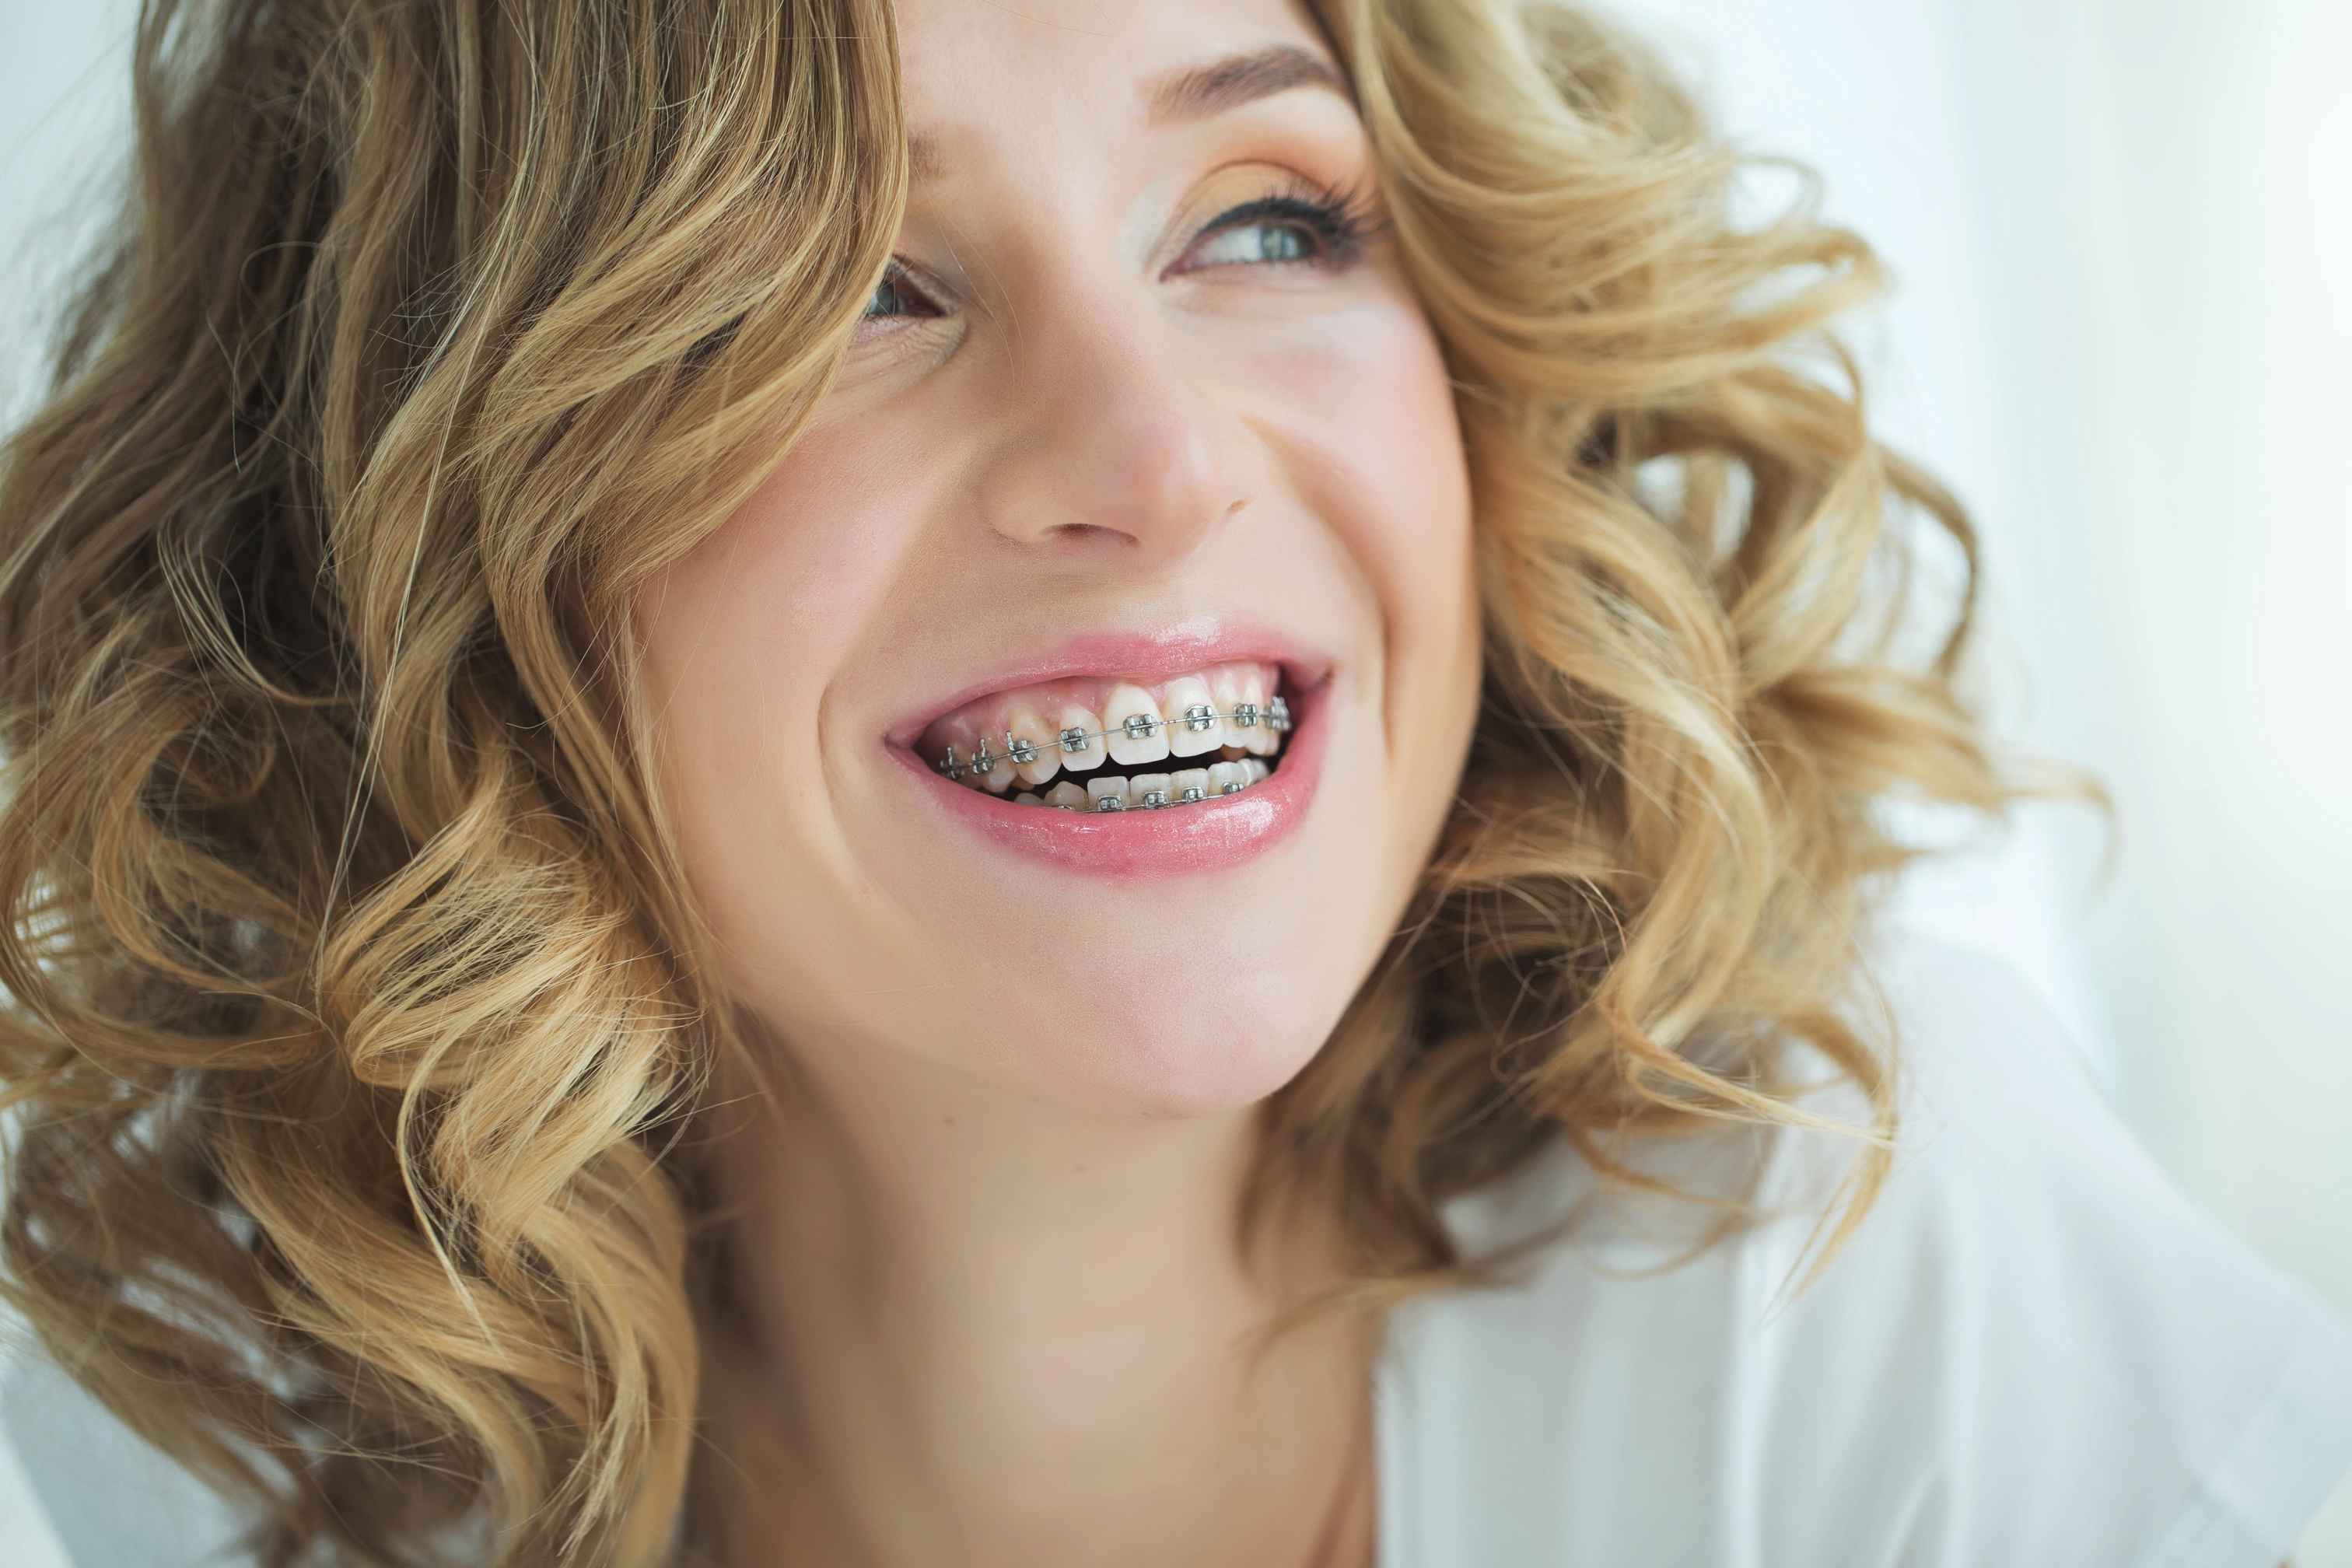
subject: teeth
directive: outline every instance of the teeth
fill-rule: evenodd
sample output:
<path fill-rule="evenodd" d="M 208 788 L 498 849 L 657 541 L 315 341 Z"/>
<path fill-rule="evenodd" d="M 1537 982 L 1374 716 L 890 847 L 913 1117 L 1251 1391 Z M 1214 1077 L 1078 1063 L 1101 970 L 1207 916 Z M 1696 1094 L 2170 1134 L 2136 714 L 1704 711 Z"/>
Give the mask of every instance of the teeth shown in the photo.
<path fill-rule="evenodd" d="M 1201 678 L 1187 676 L 1168 683 L 1159 708 L 1167 727 L 1166 737 L 1169 752 L 1176 757 L 1190 757 L 1215 750 L 1222 742 L 1223 722 L 1213 716 L 1218 711 L 1208 682 Z"/>
<path fill-rule="evenodd" d="M 1223 666 L 1212 672 L 1210 682 L 1215 711 L 1223 716 L 1218 721 L 1216 736 L 1220 747 L 1238 748 L 1242 747 L 1244 731 L 1236 723 L 1234 716 L 1237 706 L 1247 700 L 1244 694 L 1244 681 L 1238 669 L 1232 666 Z"/>
<path fill-rule="evenodd" d="M 1271 754 L 1280 744 L 1278 737 L 1268 722 L 1268 700 L 1263 679 L 1254 672 L 1243 677 L 1237 705 L 1226 710 L 1236 715 L 1236 720 L 1228 726 L 1228 742 L 1240 745 L 1246 752 L 1255 754 Z M 1255 721 L 1244 725 L 1239 721 L 1255 714 Z"/>
<path fill-rule="evenodd" d="M 1244 791 L 1271 775 L 1271 766 L 1255 756 L 1234 761 L 1218 761 L 1208 767 L 1126 775 L 1103 775 L 1086 780 L 1084 786 L 1065 778 L 1042 795 L 1024 790 L 1013 798 L 1017 805 L 1084 811 L 1150 810 L 1201 803 Z M 1001 760 L 992 773 L 1005 771 Z"/>
<path fill-rule="evenodd" d="M 1243 790 L 1267 777 L 1293 724 L 1273 666 L 1240 662 L 1211 666 L 1148 688 L 1137 682 L 1091 679 L 1051 681 L 999 696 L 938 720 L 918 748 L 941 777 L 1021 805 L 1080 809 L 1150 809 L 1203 802 Z M 1087 783 L 1108 762 L 1126 775 Z"/>
<path fill-rule="evenodd" d="M 1058 725 L 1063 740 L 1063 747 L 1059 753 L 1062 768 L 1072 773 L 1088 772 L 1100 767 L 1107 757 L 1102 740 L 1083 738 L 1096 736 L 1106 728 L 1098 715 L 1090 710 L 1075 704 L 1063 706 L 1058 718 Z"/>
<path fill-rule="evenodd" d="M 972 753 L 970 748 L 960 751 L 951 744 L 947 750 L 944 770 L 951 780 L 964 786 L 977 790 L 983 787 L 982 775 L 974 769 Z"/>
<path fill-rule="evenodd" d="M 1022 784 L 1039 786 L 1055 775 L 1061 765 L 1061 754 L 1056 746 L 1056 733 L 1033 708 L 1015 705 L 1007 716 L 1007 752 Z"/>
<path fill-rule="evenodd" d="M 988 737 L 982 736 L 963 782 L 974 788 L 984 787 L 992 792 L 1002 794 L 1014 782 L 1015 770 L 1008 759 L 995 749 Z"/>
<path fill-rule="evenodd" d="M 1105 728 L 1112 731 L 1105 740 L 1111 761 L 1129 766 L 1161 761 L 1170 755 L 1170 744 L 1159 707 L 1143 689 L 1123 683 L 1114 688 L 1105 704 Z"/>

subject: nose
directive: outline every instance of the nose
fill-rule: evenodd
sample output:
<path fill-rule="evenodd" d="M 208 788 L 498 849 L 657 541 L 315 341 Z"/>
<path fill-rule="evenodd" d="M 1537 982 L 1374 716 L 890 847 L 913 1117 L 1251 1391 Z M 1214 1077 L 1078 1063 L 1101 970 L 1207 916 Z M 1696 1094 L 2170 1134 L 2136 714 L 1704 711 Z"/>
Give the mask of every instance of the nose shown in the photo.
<path fill-rule="evenodd" d="M 1011 359 L 1009 421 L 981 479 L 981 502 L 988 526 L 1003 538 L 1147 572 L 1189 558 L 1258 492 L 1264 469 L 1262 449 L 1244 423 L 1192 376 L 1159 323 L 1130 300 L 1095 300 L 1052 313 L 1071 325 L 1058 331 L 1024 333 Z"/>

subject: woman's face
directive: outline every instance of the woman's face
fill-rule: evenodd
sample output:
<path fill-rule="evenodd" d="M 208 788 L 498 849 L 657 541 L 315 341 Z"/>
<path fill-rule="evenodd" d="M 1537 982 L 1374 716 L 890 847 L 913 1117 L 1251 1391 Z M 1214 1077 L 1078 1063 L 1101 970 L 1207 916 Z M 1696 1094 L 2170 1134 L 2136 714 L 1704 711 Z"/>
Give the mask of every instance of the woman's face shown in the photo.
<path fill-rule="evenodd" d="M 1305 14 L 1276 0 L 1026 0 L 1019 6 L 901 0 L 900 19 L 914 183 L 895 262 L 814 424 L 750 503 L 636 597 L 666 796 L 732 993 L 814 1070 L 916 1063 L 1097 1114 L 1188 1115 L 1246 1106 L 1288 1079 L 1318 1047 L 1392 931 L 1454 794 L 1478 699 L 1478 635 L 1465 464 L 1441 351 L 1388 241 L 1368 143 L 1326 46 Z"/>

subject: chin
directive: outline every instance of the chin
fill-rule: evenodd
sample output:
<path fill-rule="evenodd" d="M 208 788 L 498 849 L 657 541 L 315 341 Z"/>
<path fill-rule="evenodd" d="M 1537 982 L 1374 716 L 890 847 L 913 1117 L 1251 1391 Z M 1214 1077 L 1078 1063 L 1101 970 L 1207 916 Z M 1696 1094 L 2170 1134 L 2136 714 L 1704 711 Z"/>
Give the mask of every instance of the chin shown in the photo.
<path fill-rule="evenodd" d="M 1047 1094 L 1075 1110 L 1100 1117 L 1171 1120 L 1223 1116 L 1257 1105 L 1289 1082 L 1310 1062 L 1334 1028 L 1347 1003 L 1347 989 L 1293 982 L 1282 986 L 1250 986 L 1214 1010 L 1202 1009 L 1199 1020 L 1142 1034 L 1106 1031 L 1027 1063 L 1027 1076 Z"/>

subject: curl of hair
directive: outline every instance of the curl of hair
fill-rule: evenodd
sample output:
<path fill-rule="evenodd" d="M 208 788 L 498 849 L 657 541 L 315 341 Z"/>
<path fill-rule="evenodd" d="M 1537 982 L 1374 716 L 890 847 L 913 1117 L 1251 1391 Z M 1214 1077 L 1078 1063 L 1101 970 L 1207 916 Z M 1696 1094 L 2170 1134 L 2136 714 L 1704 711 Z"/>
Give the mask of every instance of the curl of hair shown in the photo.
<path fill-rule="evenodd" d="M 893 240 L 906 174 L 887 0 L 149 0 L 136 47 L 137 165 L 126 225 L 72 316 L 49 401 L 8 443 L 0 477 L 0 886 L 7 895 L 0 1079 L 15 1119 L 1 1229 L 9 1295 L 66 1367 L 148 1438 L 261 1510 L 264 1561 L 658 1563 L 676 1544 L 698 1405 L 691 1167 L 682 1137 L 724 1010 L 702 984 L 698 930 L 645 788 L 625 597 L 748 496 L 823 390 Z M 1889 1065 L 1840 1021 L 1853 925 L 1873 879 L 1903 860 L 1872 814 L 1890 790 L 1996 809 L 2005 793 L 1950 682 L 1967 612 L 1927 668 L 1899 668 L 1871 607 L 1906 502 L 1973 553 L 1959 508 L 1869 437 L 1852 367 L 1822 329 L 1875 283 L 1867 248 L 1799 210 L 1759 228 L 1731 220 L 1736 163 L 1654 63 L 1570 10 L 1489 0 L 1323 0 L 1317 9 L 1355 83 L 1403 252 L 1449 351 L 1474 469 L 1488 638 L 1486 704 L 1456 815 L 1402 934 L 1317 1062 L 1269 1105 L 1261 1190 L 1310 1184 L 1337 1194 L 1374 1289 L 1417 1288 L 1458 1268 L 1438 1206 L 1563 1133 L 1607 1166 L 1624 1138 L 1712 1119 L 1800 1120 L 1765 1046 L 1810 1039 L 1891 1114 Z"/>
<path fill-rule="evenodd" d="M 0 488 L 0 738 L 11 772 L 0 849 L 9 914 L 0 1073 L 17 1109 L 4 1235 L 12 1294 L 62 1363 L 152 1441 L 267 1506 L 265 1559 L 647 1562 L 665 1554 L 687 1478 L 699 1392 L 684 1210 L 661 1153 L 697 1085 L 701 1018 L 672 889 L 632 763 L 619 595 L 727 513 L 823 386 L 891 243 L 902 178 L 891 18 L 863 0 L 672 0 L 614 6 L 532 0 L 150 0 L 136 40 L 137 167 L 128 224 L 74 319 L 50 401 L 10 442 Z"/>
<path fill-rule="evenodd" d="M 1274 1103 L 1255 1203 L 1302 1182 L 1336 1194 L 1367 1263 L 1360 1300 L 1376 1304 L 1464 1273 L 1439 1216 L 1446 1199 L 1496 1178 L 1546 1140 L 1565 1135 L 1598 1170 L 1634 1187 L 1655 1184 L 1622 1155 L 1655 1136 L 1729 1121 L 1778 1126 L 1816 1121 L 1776 1074 L 1787 1042 L 1808 1041 L 1861 1090 L 1875 1114 L 1816 1264 L 1835 1252 L 1884 1180 L 1895 1109 L 1893 1061 L 1847 1021 L 1866 901 L 1910 854 L 1881 827 L 1876 805 L 1894 793 L 1996 813 L 2012 798 L 1953 681 L 1969 632 L 1977 563 L 1972 526 L 1948 491 L 1872 438 L 1855 364 L 1828 327 L 1879 287 L 1879 264 L 1860 238 L 1818 222 L 1810 195 L 1770 224 L 1743 227 L 1731 216 L 1741 165 L 1669 73 L 1636 45 L 1566 5 L 1504 0 L 1318 0 L 1317 11 L 1351 75 L 1404 258 L 1448 352 L 1474 481 L 1487 658 L 1484 705 L 1456 809 L 1402 930 L 1324 1052 Z M 1906 668 L 1892 651 L 1916 616 L 1906 520 L 1939 527 L 1962 567 L 1952 618 L 1923 668 Z"/>

